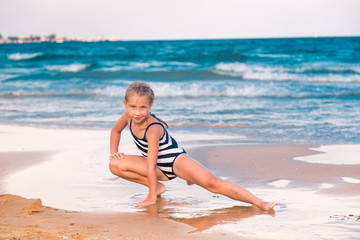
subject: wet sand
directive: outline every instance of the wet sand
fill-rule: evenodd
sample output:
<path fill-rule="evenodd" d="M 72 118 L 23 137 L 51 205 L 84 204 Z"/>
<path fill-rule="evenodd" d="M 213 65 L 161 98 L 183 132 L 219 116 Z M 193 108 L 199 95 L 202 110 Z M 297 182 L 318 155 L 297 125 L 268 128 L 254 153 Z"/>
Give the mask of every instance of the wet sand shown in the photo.
<path fill-rule="evenodd" d="M 79 129 L 51 129 L 5 126 L 0 124 L 0 145 L 4 146 L 0 151 L 0 239 L 287 239 L 291 236 L 295 239 L 355 239 L 360 233 L 359 206 L 360 184 L 346 182 L 341 179 L 345 177 L 359 179 L 360 164 L 348 165 L 318 164 L 291 160 L 295 157 L 321 153 L 310 149 L 311 145 L 223 144 L 233 141 L 232 137 L 211 136 L 217 143 L 200 145 L 201 140 L 210 136 L 174 134 L 190 154 L 217 175 L 231 180 L 249 189 L 257 195 L 266 200 L 277 201 L 275 211 L 266 212 L 250 205 L 230 200 L 224 197 L 205 192 L 197 186 L 189 185 L 178 179 L 165 183 L 169 189 L 158 201 L 156 205 L 135 211 L 129 207 L 129 211 L 76 211 L 45 206 L 37 196 L 24 198 L 16 195 L 17 184 L 9 191 L 11 176 L 18 174 L 25 187 L 19 190 L 19 195 L 27 194 L 24 188 L 32 187 L 25 184 L 32 179 L 22 178 L 27 175 L 21 171 L 32 168 L 37 170 L 52 162 L 62 175 L 61 166 L 55 164 L 58 159 L 66 166 L 65 157 L 71 156 L 77 161 L 81 161 L 81 156 L 88 160 L 91 156 L 103 157 L 105 163 L 108 152 L 108 131 Z M 122 195 L 130 194 L 130 198 L 119 199 L 119 201 L 137 201 L 143 198 L 124 188 L 120 188 Z M 132 143 L 123 139 L 121 147 L 132 153 Z M 39 183 L 40 189 L 30 190 L 36 195 L 49 190 Z M 47 177 L 42 177 L 50 182 L 50 188 L 56 181 Z M 60 189 L 58 195 L 54 195 L 59 203 L 62 197 Z M 129 184 L 125 182 L 115 182 L 120 186 Z M 67 187 L 65 180 L 61 179 L 60 183 Z M 72 172 L 68 171 L 69 175 L 64 178 L 72 178 Z M 73 180 L 68 184 L 77 185 Z M 58 178 L 53 172 L 49 174 Z M 46 172 L 39 172 L 45 176 Z"/>
<path fill-rule="evenodd" d="M 293 158 L 304 156 L 322 154 L 322 152 L 309 149 L 318 147 L 314 145 L 284 145 L 267 144 L 265 145 L 243 145 L 219 146 L 198 148 L 192 154 L 202 161 L 203 164 L 212 169 L 218 169 L 218 174 L 236 177 L 239 182 L 246 183 L 250 185 L 256 184 L 269 183 L 283 179 L 291 180 L 292 187 L 308 187 L 326 193 L 331 193 L 345 195 L 360 195 L 360 184 L 350 184 L 342 181 L 342 177 L 360 178 L 360 164 L 350 164 L 346 165 L 342 164 L 317 164 L 300 161 L 294 161 Z M 317 189 L 317 186 L 324 183 L 333 184 L 332 188 Z"/>

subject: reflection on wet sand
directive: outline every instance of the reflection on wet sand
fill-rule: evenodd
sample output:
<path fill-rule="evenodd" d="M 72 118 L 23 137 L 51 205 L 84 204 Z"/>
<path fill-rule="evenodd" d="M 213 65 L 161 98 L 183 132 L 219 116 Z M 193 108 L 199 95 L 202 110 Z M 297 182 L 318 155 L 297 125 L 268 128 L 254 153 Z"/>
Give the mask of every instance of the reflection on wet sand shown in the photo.
<path fill-rule="evenodd" d="M 150 206 L 144 208 L 144 213 L 145 212 L 151 215 L 175 221 L 189 225 L 196 229 L 188 233 L 201 232 L 211 228 L 217 225 L 233 223 L 240 221 L 244 219 L 253 217 L 257 215 L 270 215 L 275 217 L 275 210 L 265 211 L 258 208 L 254 206 L 236 206 L 224 208 L 209 210 L 197 210 L 195 205 L 193 206 L 194 212 L 182 212 L 180 209 L 184 206 L 189 204 L 176 202 L 159 197 L 157 203 Z"/>

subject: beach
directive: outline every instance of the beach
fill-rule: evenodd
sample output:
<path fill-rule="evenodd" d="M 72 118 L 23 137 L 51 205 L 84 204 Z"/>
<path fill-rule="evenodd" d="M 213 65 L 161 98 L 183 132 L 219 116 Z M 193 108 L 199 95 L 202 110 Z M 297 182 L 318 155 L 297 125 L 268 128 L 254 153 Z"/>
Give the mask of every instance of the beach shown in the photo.
<path fill-rule="evenodd" d="M 47 42 L 0 45 L 0 239 L 229 239 L 314 239 L 359 240 L 360 190 L 360 86 L 359 37 L 236 39 L 156 41 Z M 167 191 L 158 198 L 157 204 L 147 208 L 136 208 L 135 204 L 145 199 L 148 188 L 120 179 L 109 172 L 109 136 L 111 127 L 123 112 L 124 93 L 132 81 L 146 81 L 154 91 L 156 98 L 151 111 L 169 124 L 169 133 L 186 149 L 190 155 L 219 177 L 235 182 L 264 200 L 277 202 L 273 211 L 265 212 L 246 204 L 207 191 L 178 178 L 165 182 Z M 140 154 L 131 139 L 131 135 L 127 129 L 122 134 L 120 150 L 128 154 Z"/>
<path fill-rule="evenodd" d="M 239 143 L 237 137 L 228 135 L 172 132 L 173 136 L 187 149 L 188 153 L 207 167 L 218 176 L 235 182 L 246 188 L 262 199 L 277 202 L 274 211 L 266 212 L 250 205 L 213 194 L 179 179 L 165 182 L 168 189 L 158 200 L 156 205 L 141 209 L 134 207 L 135 203 L 145 198 L 147 191 L 145 187 L 122 180 L 112 175 L 108 169 L 109 141 L 109 129 L 31 127 L 7 125 L 2 124 L 0 128 L 0 195 L 0 239 L 290 239 L 358 239 L 360 222 L 359 218 L 360 182 L 359 178 L 360 164 L 357 159 L 360 145 L 324 146 L 300 144 L 259 144 Z M 129 136 L 129 131 L 124 131 L 119 149 L 128 154 L 138 154 L 136 149 Z M 338 156 L 334 154 L 343 151 L 345 146 L 347 162 L 340 164 L 322 162 L 313 164 L 313 161 L 322 161 L 321 156 L 328 160 Z"/>

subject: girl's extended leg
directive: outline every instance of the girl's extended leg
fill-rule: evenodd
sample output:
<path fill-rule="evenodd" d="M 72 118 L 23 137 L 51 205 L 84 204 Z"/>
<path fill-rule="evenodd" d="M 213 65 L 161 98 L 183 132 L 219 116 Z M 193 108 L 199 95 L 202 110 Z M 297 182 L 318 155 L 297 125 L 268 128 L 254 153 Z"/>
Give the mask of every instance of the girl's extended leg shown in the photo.
<path fill-rule="evenodd" d="M 269 210 L 273 208 L 275 204 L 272 202 L 265 202 L 255 196 L 245 189 L 236 184 L 232 182 L 221 179 L 215 176 L 207 169 L 198 162 L 186 154 L 181 154 L 177 159 L 174 164 L 174 171 L 176 175 L 185 180 L 189 181 L 198 185 L 214 193 L 221 194 L 233 199 L 253 204 L 264 210 Z"/>
<path fill-rule="evenodd" d="M 124 158 L 120 159 L 116 159 L 110 160 L 109 168 L 112 173 L 124 179 L 147 186 L 148 186 L 147 171 L 147 161 L 145 157 L 133 155 L 124 155 Z M 165 185 L 157 181 L 157 195 L 160 195 L 166 191 Z M 160 169 L 157 169 L 157 179 L 163 181 L 168 180 L 164 174 L 162 173 Z"/>

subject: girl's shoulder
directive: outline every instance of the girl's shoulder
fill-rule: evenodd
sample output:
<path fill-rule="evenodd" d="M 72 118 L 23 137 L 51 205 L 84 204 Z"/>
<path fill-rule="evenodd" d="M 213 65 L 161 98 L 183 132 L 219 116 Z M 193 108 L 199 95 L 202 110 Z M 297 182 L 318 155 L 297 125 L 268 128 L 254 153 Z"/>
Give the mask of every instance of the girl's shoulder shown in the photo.
<path fill-rule="evenodd" d="M 147 138 L 153 136 L 157 136 L 157 138 L 161 138 L 164 134 L 165 133 L 165 129 L 163 125 L 159 122 L 156 120 L 152 121 L 150 121 L 145 130 L 144 134 L 144 138 Z"/>

